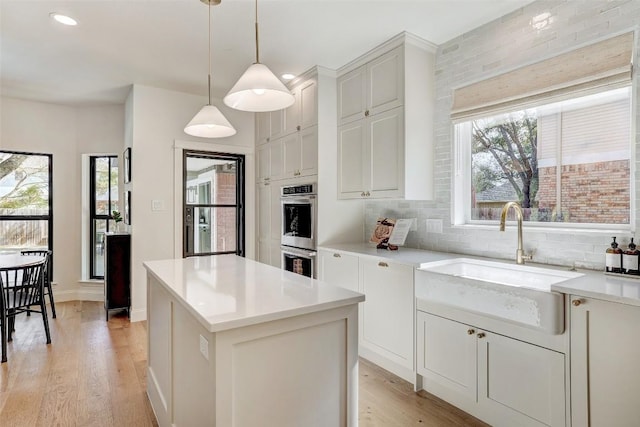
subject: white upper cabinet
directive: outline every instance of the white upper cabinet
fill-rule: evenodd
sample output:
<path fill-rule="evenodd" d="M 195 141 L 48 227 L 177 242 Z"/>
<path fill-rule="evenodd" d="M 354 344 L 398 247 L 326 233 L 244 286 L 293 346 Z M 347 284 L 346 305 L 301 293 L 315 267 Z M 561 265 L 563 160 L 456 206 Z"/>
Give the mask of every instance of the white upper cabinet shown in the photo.
<path fill-rule="evenodd" d="M 370 62 L 351 71 L 338 79 L 338 123 L 341 125 L 403 105 L 404 98 L 403 57 L 403 47 L 399 46 L 391 51 L 376 58 Z"/>
<path fill-rule="evenodd" d="M 337 88 L 338 152 L 338 197 L 342 199 L 361 198 L 402 198 L 412 200 L 429 200 L 433 198 L 433 128 L 435 97 L 434 81 L 435 65 L 435 46 L 408 33 L 404 33 L 338 71 Z"/>
<path fill-rule="evenodd" d="M 266 112 L 261 113 L 256 113 L 256 145 L 261 145 L 269 142 L 271 134 L 270 113 Z"/>

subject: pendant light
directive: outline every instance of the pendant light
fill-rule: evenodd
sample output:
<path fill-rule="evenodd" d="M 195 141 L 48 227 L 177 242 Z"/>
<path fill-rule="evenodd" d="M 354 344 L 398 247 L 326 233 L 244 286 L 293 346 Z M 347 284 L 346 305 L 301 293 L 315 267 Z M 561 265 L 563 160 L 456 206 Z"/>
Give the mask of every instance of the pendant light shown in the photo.
<path fill-rule="evenodd" d="M 209 101 L 193 118 L 184 129 L 184 132 L 193 136 L 208 138 L 216 138 L 232 136 L 236 133 L 235 129 L 224 116 L 220 110 L 216 106 L 212 105 L 211 98 L 211 8 L 212 4 L 219 4 L 221 0 L 200 0 L 204 3 L 208 5 L 209 11 L 209 22 L 208 20 L 209 36 L 208 40 L 209 46 L 209 56 L 208 93 Z"/>
<path fill-rule="evenodd" d="M 228 106 L 238 110 L 252 112 L 263 112 L 280 110 L 290 106 L 294 103 L 295 98 L 287 88 L 273 73 L 266 65 L 260 63 L 259 58 L 259 46 L 258 15 L 257 0 L 255 0 L 255 25 L 256 59 L 255 63 L 250 66 L 231 89 L 224 99 L 224 103 Z"/>

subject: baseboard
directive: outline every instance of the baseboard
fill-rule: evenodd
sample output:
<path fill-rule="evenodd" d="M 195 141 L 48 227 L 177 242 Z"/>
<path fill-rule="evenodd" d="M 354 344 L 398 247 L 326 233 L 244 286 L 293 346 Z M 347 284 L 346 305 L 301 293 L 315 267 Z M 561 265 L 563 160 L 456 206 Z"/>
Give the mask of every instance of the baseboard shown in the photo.
<path fill-rule="evenodd" d="M 54 289 L 53 295 L 56 302 L 79 301 L 93 301 L 100 302 L 104 301 L 104 297 L 102 289 L 87 289 L 65 290 L 58 290 Z"/>
<path fill-rule="evenodd" d="M 130 321 L 132 322 L 145 321 L 147 320 L 147 312 L 146 308 L 144 309 L 132 309 L 130 315 Z"/>

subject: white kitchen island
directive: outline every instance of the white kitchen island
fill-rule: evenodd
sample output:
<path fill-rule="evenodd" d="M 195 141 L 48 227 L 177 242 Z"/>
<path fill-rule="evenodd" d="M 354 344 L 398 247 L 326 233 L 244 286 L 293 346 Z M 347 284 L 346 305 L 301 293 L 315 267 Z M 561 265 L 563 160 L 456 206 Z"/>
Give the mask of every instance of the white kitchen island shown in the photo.
<path fill-rule="evenodd" d="M 145 262 L 147 274 L 148 355 L 147 386 L 149 398 L 160 426 L 356 426 L 358 417 L 358 303 L 364 300 L 364 295 L 324 283 L 234 255 L 219 255 Z"/>

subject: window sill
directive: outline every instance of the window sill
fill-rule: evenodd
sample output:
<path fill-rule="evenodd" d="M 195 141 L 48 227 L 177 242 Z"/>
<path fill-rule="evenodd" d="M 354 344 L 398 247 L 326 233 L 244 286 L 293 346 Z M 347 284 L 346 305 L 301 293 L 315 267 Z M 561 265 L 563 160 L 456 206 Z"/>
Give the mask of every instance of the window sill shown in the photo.
<path fill-rule="evenodd" d="M 553 227 L 538 225 L 533 226 L 523 223 L 523 231 L 529 232 L 552 233 L 562 234 L 575 233 L 593 235 L 611 235 L 626 236 L 630 237 L 634 236 L 634 231 L 630 228 L 596 228 L 564 227 Z M 484 224 L 464 224 L 452 225 L 452 229 L 477 230 L 498 230 L 499 226 L 499 221 L 494 223 Z M 507 221 L 507 227 L 514 227 L 518 224 L 514 221 Z"/>
<path fill-rule="evenodd" d="M 86 285 L 98 286 L 102 286 L 104 285 L 104 281 L 100 279 L 82 279 L 78 281 L 79 284 Z"/>

